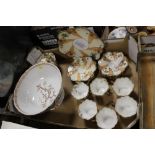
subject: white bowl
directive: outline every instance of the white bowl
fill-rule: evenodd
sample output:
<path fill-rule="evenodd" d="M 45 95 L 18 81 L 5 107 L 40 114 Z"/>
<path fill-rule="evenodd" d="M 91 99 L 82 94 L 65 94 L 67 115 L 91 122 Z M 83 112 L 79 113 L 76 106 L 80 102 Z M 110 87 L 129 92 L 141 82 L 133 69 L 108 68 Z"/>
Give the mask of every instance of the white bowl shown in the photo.
<path fill-rule="evenodd" d="M 14 105 L 19 112 L 25 115 L 35 115 L 41 113 L 46 110 L 50 107 L 54 106 L 54 102 L 62 89 L 62 79 L 60 71 L 54 64 L 48 63 L 40 63 L 42 64 L 37 64 L 29 68 L 21 77 L 16 86 L 14 93 Z"/>

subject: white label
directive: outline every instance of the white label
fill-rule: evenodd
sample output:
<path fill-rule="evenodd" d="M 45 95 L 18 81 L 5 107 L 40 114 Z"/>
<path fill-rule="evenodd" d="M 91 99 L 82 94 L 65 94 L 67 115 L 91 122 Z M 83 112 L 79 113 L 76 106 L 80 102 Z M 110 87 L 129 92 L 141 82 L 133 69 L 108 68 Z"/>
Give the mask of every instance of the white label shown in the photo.
<path fill-rule="evenodd" d="M 138 47 L 138 45 L 136 41 L 133 37 L 130 36 L 130 37 L 128 41 L 128 46 L 129 58 L 136 63 L 137 63 Z"/>
<path fill-rule="evenodd" d="M 31 64 L 34 65 L 40 57 L 42 54 L 42 53 L 39 49 L 35 48 L 33 48 L 30 52 L 27 57 L 27 61 Z"/>
<path fill-rule="evenodd" d="M 51 40 L 46 40 L 41 42 L 46 46 L 50 45 L 54 45 L 58 44 L 57 39 L 49 39 Z"/>
<path fill-rule="evenodd" d="M 86 40 L 82 39 L 76 39 L 73 43 L 74 47 L 75 47 L 80 50 L 84 50 L 88 48 L 88 42 Z"/>
<path fill-rule="evenodd" d="M 88 27 L 87 29 L 94 33 L 94 28 L 92 27 Z"/>

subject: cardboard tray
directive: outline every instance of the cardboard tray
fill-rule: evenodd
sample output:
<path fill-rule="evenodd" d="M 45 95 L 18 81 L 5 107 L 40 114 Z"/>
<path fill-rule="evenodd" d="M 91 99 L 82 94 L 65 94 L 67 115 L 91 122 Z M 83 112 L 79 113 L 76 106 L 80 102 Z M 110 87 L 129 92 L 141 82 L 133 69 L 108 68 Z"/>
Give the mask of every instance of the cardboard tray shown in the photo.
<path fill-rule="evenodd" d="M 140 111 L 140 128 L 148 129 L 149 128 L 155 128 L 155 53 L 140 53 L 139 58 L 138 64 L 139 78 L 139 91 L 140 89 L 139 96 L 139 100 L 141 104 Z"/>
<path fill-rule="evenodd" d="M 138 60 L 138 64 L 139 82 L 139 100 L 141 104 L 140 111 L 140 128 L 142 128 L 146 129 L 151 128 L 149 129 L 155 128 L 155 36 L 146 36 L 148 37 L 143 37 L 139 38 L 138 43 L 139 51 Z"/>
<path fill-rule="evenodd" d="M 30 119 L 37 120 L 39 120 L 43 122 L 59 124 L 74 128 L 98 128 L 94 117 L 92 120 L 86 121 L 82 119 L 78 116 L 78 105 L 81 103 L 72 97 L 70 92 L 71 92 L 73 85 L 73 84 L 70 79 L 67 75 L 67 70 L 68 66 L 70 63 L 67 59 L 61 58 L 60 57 L 56 60 L 58 60 L 58 65 L 61 71 L 63 80 L 63 87 L 65 91 L 65 97 L 63 103 L 58 107 L 54 110 L 50 110 L 38 115 L 34 116 L 23 116 Z M 131 58 L 132 56 L 133 51 L 137 51 L 137 46 L 135 46 L 130 42 L 130 38 L 126 38 L 124 39 L 110 40 L 105 41 L 105 50 L 108 51 L 123 51 L 126 56 Z M 122 76 L 127 76 L 133 80 L 135 85 L 135 86 L 133 93 L 129 96 L 131 96 L 138 101 L 138 75 L 136 69 L 136 64 L 131 60 L 129 60 L 129 65 L 128 69 L 124 72 Z M 97 104 L 98 109 L 100 109 L 104 107 L 104 106 L 113 107 L 115 103 L 116 97 L 116 95 L 110 91 L 107 94 L 102 97 L 97 97 L 93 96 L 90 94 L 88 98 L 95 100 Z M 130 118 L 126 119 L 122 118 L 119 115 L 119 121 L 115 128 L 130 128 L 136 123 L 139 118 L 139 110 L 136 115 Z M 19 114 L 14 108 L 11 104 L 14 105 L 10 101 L 7 105 L 5 112 L 11 112 L 15 114 Z M 101 76 L 97 71 L 94 77 Z M 111 79 L 109 82 L 112 83 Z"/>

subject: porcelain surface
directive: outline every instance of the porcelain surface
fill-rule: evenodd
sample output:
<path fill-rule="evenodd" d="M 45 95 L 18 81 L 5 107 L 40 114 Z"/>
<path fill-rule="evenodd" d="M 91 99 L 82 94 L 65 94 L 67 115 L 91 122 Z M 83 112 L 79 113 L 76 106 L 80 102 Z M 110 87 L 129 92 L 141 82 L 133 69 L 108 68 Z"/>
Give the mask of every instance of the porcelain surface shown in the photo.
<path fill-rule="evenodd" d="M 38 114 L 44 111 L 52 105 L 59 94 L 60 91 L 62 86 L 62 79 L 61 74 L 59 70 L 55 65 L 48 63 L 45 63 L 41 64 L 37 64 L 28 69 L 21 77 L 17 84 L 17 85 L 14 92 L 14 104 L 18 111 L 26 115 L 33 115 Z"/>

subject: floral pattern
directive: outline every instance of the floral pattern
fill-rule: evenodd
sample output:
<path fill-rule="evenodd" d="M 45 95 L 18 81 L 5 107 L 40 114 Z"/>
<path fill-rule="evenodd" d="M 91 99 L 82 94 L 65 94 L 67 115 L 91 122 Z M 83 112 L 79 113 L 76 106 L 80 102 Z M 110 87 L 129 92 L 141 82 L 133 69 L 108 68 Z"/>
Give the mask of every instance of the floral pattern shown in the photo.
<path fill-rule="evenodd" d="M 53 102 L 56 96 L 56 93 L 53 87 L 45 81 L 41 84 L 41 83 L 36 86 L 37 88 L 37 90 L 40 94 L 41 92 L 42 97 L 38 99 L 40 100 L 43 107 L 44 109 L 46 107 L 49 102 Z"/>

